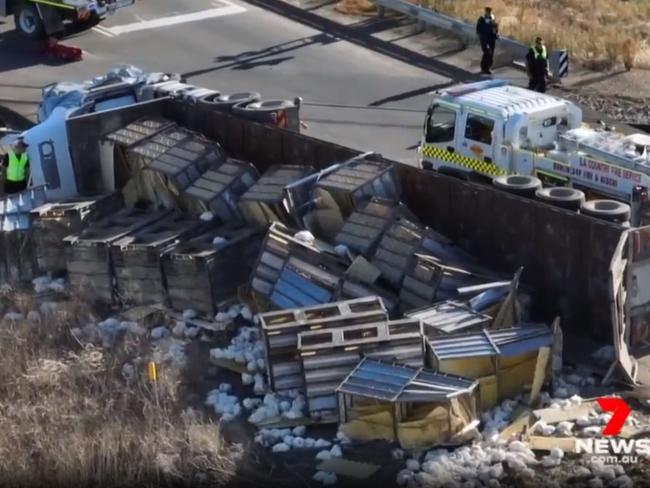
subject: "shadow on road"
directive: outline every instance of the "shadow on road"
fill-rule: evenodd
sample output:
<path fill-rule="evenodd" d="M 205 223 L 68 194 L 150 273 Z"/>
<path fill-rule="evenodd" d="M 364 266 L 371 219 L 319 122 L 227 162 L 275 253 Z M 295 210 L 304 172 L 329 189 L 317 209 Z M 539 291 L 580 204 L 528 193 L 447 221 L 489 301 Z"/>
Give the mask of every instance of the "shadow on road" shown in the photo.
<path fill-rule="evenodd" d="M 369 106 L 372 107 L 376 107 L 384 105 L 388 103 L 405 100 L 411 98 L 426 94 L 430 92 L 443 89 L 458 83 L 454 81 L 444 83 L 435 85 L 428 86 L 418 89 L 400 93 L 395 95 L 378 100 L 370 103 Z"/>
<path fill-rule="evenodd" d="M 243 62 L 232 68 L 234 70 L 247 70 L 263 66 L 277 66 L 283 62 L 288 61 L 295 58 L 292 56 L 283 57 L 251 62 Z"/>
<path fill-rule="evenodd" d="M 261 62 L 270 57 L 314 45 L 325 45 L 344 40 L 380 53 L 459 82 L 474 81 L 479 79 L 478 75 L 430 57 L 416 53 L 387 41 L 376 38 L 372 34 L 398 26 L 400 22 L 396 19 L 367 19 L 347 26 L 343 26 L 333 21 L 289 4 L 282 0 L 246 0 L 251 4 L 271 11 L 321 31 L 319 34 L 279 44 L 257 51 L 248 51 L 230 56 L 220 56 L 214 59 L 215 63 L 224 63 L 182 74 L 187 78 L 198 76 L 225 69 L 250 69 L 245 66 L 258 66 L 269 64 Z"/>
<path fill-rule="evenodd" d="M 234 55 L 227 55 L 214 58 L 215 63 L 220 63 L 215 66 L 183 73 L 184 77 L 189 78 L 229 68 L 234 70 L 249 69 L 259 66 L 266 66 L 264 65 L 276 66 L 283 62 L 294 58 L 291 56 L 277 58 L 272 57 L 295 51 L 302 48 L 315 45 L 327 45 L 338 41 L 337 37 L 322 33 L 315 35 L 293 40 L 271 46 L 255 51 L 247 51 Z"/>
<path fill-rule="evenodd" d="M 380 31 L 388 28 L 392 25 L 397 25 L 397 19 L 369 19 L 349 26 L 345 26 L 311 12 L 289 4 L 282 0 L 246 0 L 248 3 L 273 12 L 316 29 L 336 38 L 356 44 L 402 61 L 423 69 L 459 82 L 477 81 L 481 78 L 476 74 L 399 46 L 372 36 L 374 32 Z"/>

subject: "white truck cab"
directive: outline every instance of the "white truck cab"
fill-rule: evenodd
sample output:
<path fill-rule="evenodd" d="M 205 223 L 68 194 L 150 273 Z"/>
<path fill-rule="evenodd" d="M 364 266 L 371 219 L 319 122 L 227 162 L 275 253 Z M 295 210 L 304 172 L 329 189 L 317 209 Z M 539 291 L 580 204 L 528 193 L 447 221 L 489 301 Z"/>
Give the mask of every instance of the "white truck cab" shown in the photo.
<path fill-rule="evenodd" d="M 69 149 L 68 119 L 86 114 L 109 111 L 121 107 L 137 104 L 166 94 L 152 92 L 150 88 L 164 82 L 180 82 L 180 74 L 145 73 L 135 67 L 120 67 L 112 70 L 106 75 L 84 82 L 61 82 L 46 86 L 43 90 L 42 99 L 38 113 L 38 123 L 31 128 L 21 133 L 11 133 L 0 139 L 0 149 L 6 150 L 18 137 L 22 137 L 29 145 L 27 152 L 30 162 L 30 183 L 28 189 L 24 192 L 0 199 L 0 219 L 3 230 L 24 226 L 21 214 L 42 203 L 75 197 L 79 195 L 72 158 Z M 10 209 L 17 219 L 6 219 Z M 110 189 L 110 181 L 105 181 L 105 186 Z M 97 175 L 104 181 L 104 175 Z"/>
<path fill-rule="evenodd" d="M 482 82 L 460 85 L 436 93 L 426 114 L 421 143 L 417 151 L 419 167 L 464 176 L 488 178 L 514 174 L 536 176 L 549 186 L 569 186 L 578 188 L 600 197 L 613 198 L 630 204 L 636 191 L 650 188 L 650 136 L 639 134 L 628 136 L 614 132 L 589 128 L 582 123 L 582 111 L 576 104 L 561 98 L 510 85 L 503 80 L 488 80 Z"/>
<path fill-rule="evenodd" d="M 501 80 L 489 80 L 484 82 L 463 85 L 440 92 L 435 97 L 427 112 L 422 142 L 418 150 L 422 167 L 432 169 L 445 168 L 464 171 L 472 171 L 489 176 L 497 176 L 511 173 L 532 174 L 533 160 L 512 151 L 521 149 L 536 150 L 544 148 L 551 149 L 561 132 L 581 126 L 581 111 L 575 104 L 552 96 L 509 85 Z"/>

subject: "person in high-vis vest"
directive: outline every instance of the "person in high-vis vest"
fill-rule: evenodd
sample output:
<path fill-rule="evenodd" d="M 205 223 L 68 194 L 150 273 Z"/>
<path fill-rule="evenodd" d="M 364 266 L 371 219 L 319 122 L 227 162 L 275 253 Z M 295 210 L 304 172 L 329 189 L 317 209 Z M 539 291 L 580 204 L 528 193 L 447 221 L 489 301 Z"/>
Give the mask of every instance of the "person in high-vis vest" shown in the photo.
<path fill-rule="evenodd" d="M 29 158 L 26 151 L 28 146 L 22 139 L 19 139 L 2 159 L 2 165 L 5 169 L 5 183 L 4 187 L 6 195 L 19 192 L 25 190 L 27 187 L 29 176 Z"/>
<path fill-rule="evenodd" d="M 547 79 L 550 75 L 548 61 L 547 50 L 543 40 L 541 37 L 537 37 L 534 45 L 530 49 L 526 57 L 526 63 L 529 80 L 529 84 L 528 88 L 543 93 L 546 91 L 546 85 Z"/>

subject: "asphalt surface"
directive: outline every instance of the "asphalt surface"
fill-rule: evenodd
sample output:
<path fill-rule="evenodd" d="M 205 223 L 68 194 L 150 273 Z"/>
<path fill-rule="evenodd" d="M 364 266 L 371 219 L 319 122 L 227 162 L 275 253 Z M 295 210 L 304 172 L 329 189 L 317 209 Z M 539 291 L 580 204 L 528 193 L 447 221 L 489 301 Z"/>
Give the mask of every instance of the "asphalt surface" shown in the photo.
<path fill-rule="evenodd" d="M 13 31 L 13 21 L 7 18 L 0 28 L 0 103 L 27 116 L 32 115 L 43 85 L 60 80 L 83 80 L 101 73 L 118 64 L 132 64 L 147 70 L 179 72 L 187 75 L 190 83 L 230 93 L 240 91 L 258 91 L 265 99 L 302 97 L 306 103 L 302 115 L 307 125 L 306 133 L 363 150 L 373 150 L 400 161 L 415 160 L 414 147 L 418 141 L 430 90 L 451 83 L 451 79 L 411 65 L 311 28 L 269 11 L 238 0 L 139 0 L 136 6 L 122 10 L 92 29 L 70 34 L 64 42 L 84 48 L 84 60 L 76 63 L 61 63 L 40 54 L 38 46 L 20 40 Z"/>

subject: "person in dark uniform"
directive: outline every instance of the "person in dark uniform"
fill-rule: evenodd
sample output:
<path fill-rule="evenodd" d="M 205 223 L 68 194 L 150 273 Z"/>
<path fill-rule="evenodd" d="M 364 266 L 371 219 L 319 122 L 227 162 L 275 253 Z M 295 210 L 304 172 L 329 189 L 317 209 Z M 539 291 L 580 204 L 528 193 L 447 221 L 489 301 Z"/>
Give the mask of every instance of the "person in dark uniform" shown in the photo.
<path fill-rule="evenodd" d="M 5 169 L 5 182 L 4 189 L 6 194 L 18 193 L 26 189 L 29 177 L 29 158 L 26 150 L 28 146 L 22 138 L 14 144 L 7 154 L 0 159 L 1 166 Z"/>
<path fill-rule="evenodd" d="M 550 76 L 548 63 L 547 50 L 543 40 L 541 37 L 537 37 L 534 44 L 529 50 L 526 57 L 526 63 L 529 80 L 529 89 L 544 93 L 546 90 L 547 77 Z"/>
<path fill-rule="evenodd" d="M 481 72 L 484 74 L 491 74 L 491 70 L 493 62 L 496 42 L 499 36 L 498 31 L 498 25 L 490 7 L 486 7 L 484 15 L 479 18 L 477 22 L 476 30 L 480 43 L 483 54 L 481 61 Z"/>

